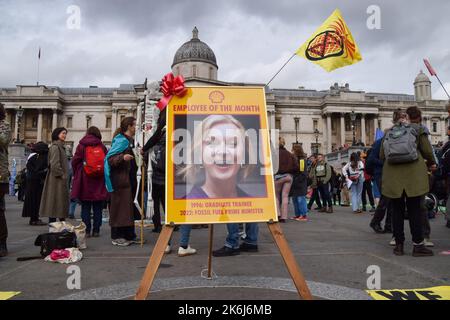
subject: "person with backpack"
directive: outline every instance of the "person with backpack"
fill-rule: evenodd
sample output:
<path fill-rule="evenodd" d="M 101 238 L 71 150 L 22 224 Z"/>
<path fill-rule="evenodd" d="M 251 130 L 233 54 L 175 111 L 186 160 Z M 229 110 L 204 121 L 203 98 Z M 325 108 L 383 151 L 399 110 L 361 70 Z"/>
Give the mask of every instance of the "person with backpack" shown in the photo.
<path fill-rule="evenodd" d="M 299 172 L 294 174 L 292 186 L 290 191 L 290 195 L 294 206 L 295 213 L 295 217 L 291 218 L 293 220 L 307 222 L 307 213 L 308 211 L 306 199 L 307 189 L 307 175 L 306 160 L 306 156 L 301 145 L 295 145 L 293 148 L 293 153 L 296 157 L 299 164 Z"/>
<path fill-rule="evenodd" d="M 350 156 L 350 162 L 343 167 L 342 172 L 346 180 L 346 184 L 348 188 L 351 192 L 352 201 L 352 209 L 354 214 L 362 213 L 361 206 L 362 198 L 361 196 L 363 187 L 364 177 L 364 164 L 359 158 L 358 154 L 354 152 Z"/>
<path fill-rule="evenodd" d="M 25 199 L 22 211 L 22 217 L 30 217 L 29 224 L 33 226 L 41 226 L 47 224 L 39 219 L 39 210 L 45 179 L 48 169 L 48 151 L 49 149 L 47 144 L 43 142 L 39 142 L 32 146 L 32 153 L 29 157 L 26 164 L 27 172 L 27 180 L 25 194 Z"/>
<path fill-rule="evenodd" d="M 414 248 L 412 254 L 415 257 L 428 256 L 433 256 L 433 252 L 424 246 L 423 224 L 421 202 L 422 197 L 429 192 L 428 170 L 425 161 L 427 159 L 429 167 L 434 165 L 434 158 L 431 144 L 425 131 L 419 126 L 412 126 L 399 121 L 390 129 L 385 134 L 380 151 L 380 159 L 385 160 L 383 168 L 382 179 L 382 195 L 391 199 L 393 207 L 393 224 L 395 243 L 394 254 L 399 256 L 404 255 L 404 243 L 405 239 L 404 228 L 405 209 L 407 209 Z"/>
<path fill-rule="evenodd" d="M 0 103 L 0 257 L 4 257 L 8 255 L 7 244 L 8 231 L 7 224 L 5 214 L 5 194 L 8 194 L 9 190 L 9 183 L 10 175 L 9 171 L 8 154 L 8 147 L 11 140 L 11 133 L 10 124 L 5 121 L 6 117 L 6 112 L 4 108 L 4 105 Z"/>
<path fill-rule="evenodd" d="M 60 221 L 64 221 L 68 217 L 69 209 L 69 186 L 68 182 L 69 172 L 69 168 L 65 144 L 67 133 L 67 129 L 60 127 L 53 130 L 52 135 L 52 143 L 49 149 L 49 168 L 46 177 L 40 205 L 39 214 L 42 217 L 49 217 L 49 223 L 55 222 L 58 217 Z"/>
<path fill-rule="evenodd" d="M 154 157 L 151 157 L 152 175 L 152 186 L 151 190 L 154 207 L 154 213 L 152 219 L 154 227 L 152 232 L 160 233 L 162 227 L 160 207 L 165 208 L 165 172 L 166 160 L 165 162 L 166 154 L 166 112 L 162 112 L 158 120 L 157 129 L 144 146 L 141 154 L 148 153 L 153 148 Z"/>
<path fill-rule="evenodd" d="M 330 192 L 330 186 L 329 184 L 331 179 L 332 171 L 331 167 L 325 160 L 323 154 L 318 154 L 317 158 L 317 162 L 313 172 L 313 176 L 315 181 L 317 181 L 317 188 L 321 198 L 323 202 L 323 207 L 319 212 L 333 213 L 332 198 Z"/>
<path fill-rule="evenodd" d="M 104 161 L 108 150 L 102 142 L 102 136 L 99 129 L 92 125 L 87 131 L 85 136 L 79 142 L 72 160 L 73 175 L 73 179 L 71 195 L 71 199 L 77 199 L 81 204 L 81 217 L 86 226 L 86 237 L 90 237 L 92 232 L 92 237 L 99 237 L 100 233 L 100 229 L 102 222 L 102 215 L 104 203 L 107 199 L 107 191 L 105 186 L 104 173 Z M 91 210 L 93 213 L 93 226 L 91 222 Z"/>

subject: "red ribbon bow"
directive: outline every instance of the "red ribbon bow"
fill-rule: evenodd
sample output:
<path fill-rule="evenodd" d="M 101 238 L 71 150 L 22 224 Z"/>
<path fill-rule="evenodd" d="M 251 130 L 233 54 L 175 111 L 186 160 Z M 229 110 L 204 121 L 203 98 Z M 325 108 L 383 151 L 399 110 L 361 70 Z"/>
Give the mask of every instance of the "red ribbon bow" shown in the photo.
<path fill-rule="evenodd" d="M 167 73 L 162 80 L 161 89 L 160 89 L 164 96 L 161 98 L 157 104 L 157 107 L 162 111 L 165 109 L 170 100 L 174 95 L 179 97 L 183 97 L 187 93 L 187 89 L 184 85 L 185 80 L 181 75 L 174 77 L 173 73 Z"/>

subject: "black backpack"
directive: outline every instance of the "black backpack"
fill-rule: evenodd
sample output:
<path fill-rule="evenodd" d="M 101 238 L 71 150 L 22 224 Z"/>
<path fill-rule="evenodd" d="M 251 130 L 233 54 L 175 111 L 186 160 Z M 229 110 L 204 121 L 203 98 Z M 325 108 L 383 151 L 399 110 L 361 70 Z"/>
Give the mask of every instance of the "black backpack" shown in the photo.
<path fill-rule="evenodd" d="M 40 253 L 43 258 L 50 254 L 53 250 L 58 249 L 64 249 L 68 248 L 77 247 L 76 234 L 73 232 L 63 231 L 65 232 L 49 233 L 41 234 L 36 238 L 35 242 L 35 246 L 40 246 L 41 248 Z"/>
<path fill-rule="evenodd" d="M 166 154 L 166 133 L 164 132 L 161 136 L 160 140 L 154 148 L 155 159 L 155 163 L 152 164 L 152 169 L 161 173 L 165 174 Z"/>
<path fill-rule="evenodd" d="M 65 231 L 61 232 L 40 234 L 36 239 L 34 244 L 41 247 L 40 252 L 40 256 L 21 257 L 17 258 L 17 261 L 25 261 L 44 258 L 50 254 L 53 250 L 58 249 L 63 249 L 77 247 L 76 235 L 74 232 Z"/>
<path fill-rule="evenodd" d="M 442 152 L 441 156 L 440 154 L 439 163 L 439 168 L 444 176 L 450 173 L 450 144 L 448 143 L 443 147 Z"/>

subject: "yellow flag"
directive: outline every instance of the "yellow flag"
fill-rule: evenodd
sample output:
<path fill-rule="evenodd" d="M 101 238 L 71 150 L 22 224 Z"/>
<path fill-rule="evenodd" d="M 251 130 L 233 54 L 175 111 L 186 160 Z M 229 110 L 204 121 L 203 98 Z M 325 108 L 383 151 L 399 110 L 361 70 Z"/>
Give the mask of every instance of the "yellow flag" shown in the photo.
<path fill-rule="evenodd" d="M 345 22 L 339 9 L 336 9 L 332 14 L 297 51 L 296 54 L 319 65 L 329 72 L 335 69 L 356 63 L 362 59 L 359 49 L 355 42 L 351 33 Z"/>

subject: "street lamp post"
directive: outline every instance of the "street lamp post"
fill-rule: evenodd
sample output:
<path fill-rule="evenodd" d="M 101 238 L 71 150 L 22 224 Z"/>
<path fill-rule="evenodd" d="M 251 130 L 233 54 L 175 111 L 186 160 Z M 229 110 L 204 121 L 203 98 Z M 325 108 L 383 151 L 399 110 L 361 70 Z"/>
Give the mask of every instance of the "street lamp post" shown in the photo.
<path fill-rule="evenodd" d="M 353 135 L 352 146 L 355 146 L 356 144 L 356 134 L 355 130 L 356 130 L 355 126 L 356 122 L 356 115 L 354 111 L 352 110 L 351 114 L 350 115 L 351 120 L 352 124 L 352 131 Z"/>
<path fill-rule="evenodd" d="M 21 119 L 23 115 L 24 110 L 23 110 L 21 106 L 20 105 L 16 112 L 17 120 L 17 132 L 16 143 L 19 144 L 20 142 L 20 131 Z"/>
<path fill-rule="evenodd" d="M 301 120 L 297 117 L 294 117 L 295 127 L 296 140 L 296 144 L 298 144 L 298 132 L 299 120 Z"/>
<path fill-rule="evenodd" d="M 315 139 L 316 143 L 315 144 L 315 155 L 317 155 L 319 151 L 318 145 L 318 141 L 319 135 L 320 133 L 318 129 L 316 128 L 314 131 Z"/>

